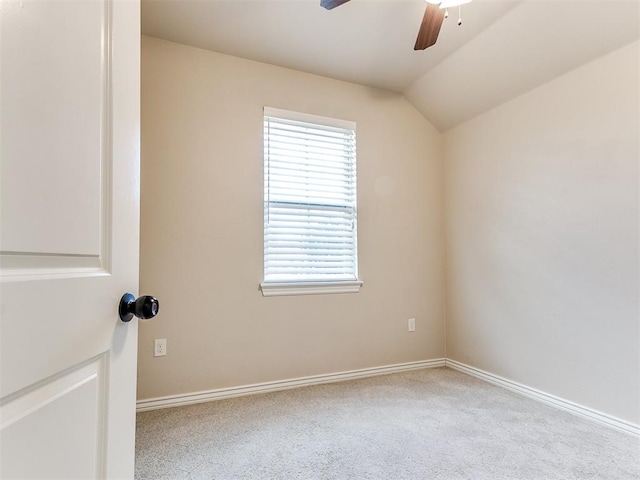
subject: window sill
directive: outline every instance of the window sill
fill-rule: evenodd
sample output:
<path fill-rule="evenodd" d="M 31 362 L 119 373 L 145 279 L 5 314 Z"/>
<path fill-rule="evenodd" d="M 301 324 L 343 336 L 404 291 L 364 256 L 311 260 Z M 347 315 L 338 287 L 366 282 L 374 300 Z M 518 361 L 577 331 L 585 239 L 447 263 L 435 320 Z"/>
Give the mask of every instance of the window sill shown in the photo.
<path fill-rule="evenodd" d="M 358 293 L 363 283 L 362 281 L 342 281 L 338 282 L 311 282 L 289 283 L 261 283 L 260 288 L 264 297 L 277 296 L 311 295 L 328 294 Z"/>

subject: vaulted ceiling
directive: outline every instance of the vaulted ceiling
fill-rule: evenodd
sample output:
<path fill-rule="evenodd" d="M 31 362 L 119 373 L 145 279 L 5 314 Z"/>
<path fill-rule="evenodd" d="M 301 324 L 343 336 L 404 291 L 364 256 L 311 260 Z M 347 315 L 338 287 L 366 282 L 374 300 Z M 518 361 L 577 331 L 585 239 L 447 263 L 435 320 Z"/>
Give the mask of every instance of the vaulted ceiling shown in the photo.
<path fill-rule="evenodd" d="M 445 131 L 528 91 L 578 66 L 640 38 L 640 1 L 633 0 L 476 0 L 461 7 L 462 25 L 457 26 L 458 8 L 453 8 L 443 26 L 436 45 L 423 51 L 414 51 L 413 47 L 426 5 L 424 0 L 353 0 L 330 11 L 321 8 L 317 0 L 142 0 L 142 30 L 144 34 L 240 57 L 401 93 L 439 130 Z"/>

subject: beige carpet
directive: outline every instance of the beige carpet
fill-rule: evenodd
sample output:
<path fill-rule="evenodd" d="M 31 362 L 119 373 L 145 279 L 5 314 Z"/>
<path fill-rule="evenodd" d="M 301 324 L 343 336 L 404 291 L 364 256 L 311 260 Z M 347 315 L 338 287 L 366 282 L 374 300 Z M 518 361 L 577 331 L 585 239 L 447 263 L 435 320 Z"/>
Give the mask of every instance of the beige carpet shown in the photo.
<path fill-rule="evenodd" d="M 137 416 L 136 479 L 217 479 L 221 480 L 298 479 L 378 479 L 382 480 L 461 479 L 538 479 L 543 480 L 640 479 L 640 439 L 561 411 L 447 368 L 438 368 L 384 376 L 142 413 Z"/>

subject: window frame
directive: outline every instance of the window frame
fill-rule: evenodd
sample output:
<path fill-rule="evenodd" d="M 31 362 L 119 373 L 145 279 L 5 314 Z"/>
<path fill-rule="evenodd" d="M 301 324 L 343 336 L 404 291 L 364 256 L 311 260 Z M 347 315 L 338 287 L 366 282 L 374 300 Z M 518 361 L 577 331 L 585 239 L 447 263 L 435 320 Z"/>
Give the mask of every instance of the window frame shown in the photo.
<path fill-rule="evenodd" d="M 354 255 L 355 279 L 343 280 L 320 280 L 270 281 L 265 280 L 266 268 L 265 264 L 266 252 L 263 247 L 263 280 L 260 284 L 260 289 L 264 297 L 273 296 L 306 295 L 348 293 L 358 293 L 363 283 L 359 277 L 358 254 L 357 213 L 358 196 L 357 191 L 357 159 L 354 153 L 354 171 L 353 186 L 355 194 L 353 209 L 354 233 Z M 263 110 L 263 126 L 268 117 L 314 124 L 323 127 L 333 127 L 352 130 L 356 136 L 356 126 L 355 122 L 310 114 L 279 109 L 265 106 Z M 263 155 L 263 186 L 268 184 L 268 153 L 265 148 Z M 267 219 L 267 209 L 278 201 L 270 202 L 266 185 L 263 194 L 264 215 Z M 263 245 L 266 245 L 267 238 L 266 219 L 263 225 Z M 267 132 L 263 130 L 263 145 L 267 144 Z"/>

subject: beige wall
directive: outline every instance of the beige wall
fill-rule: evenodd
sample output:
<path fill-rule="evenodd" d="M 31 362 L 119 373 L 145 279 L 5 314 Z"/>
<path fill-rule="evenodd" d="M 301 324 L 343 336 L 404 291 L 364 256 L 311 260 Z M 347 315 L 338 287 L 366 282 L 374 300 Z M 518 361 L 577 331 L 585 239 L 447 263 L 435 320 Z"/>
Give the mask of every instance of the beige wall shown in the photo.
<path fill-rule="evenodd" d="M 153 293 L 161 299 L 161 314 L 154 321 L 141 323 L 139 353 L 139 399 L 444 357 L 443 292 L 447 291 L 446 356 L 634 423 L 640 422 L 640 362 L 638 218 L 639 145 L 638 42 L 581 67 L 442 136 L 399 95 L 144 37 L 142 47 L 142 200 L 141 293 Z M 358 125 L 358 169 L 360 274 L 365 283 L 360 294 L 264 298 L 257 289 L 262 276 L 262 109 L 264 105 L 356 121 Z M 168 357 L 153 358 L 153 338 L 168 338 Z M 408 317 L 417 317 L 417 333 L 405 331 Z M 448 256 L 443 285 L 443 238 Z"/>
<path fill-rule="evenodd" d="M 142 41 L 142 163 L 141 292 L 157 295 L 162 306 L 158 318 L 140 325 L 138 398 L 146 398 L 444 357 L 441 135 L 399 95 L 145 37 Z M 268 106 L 357 121 L 359 219 L 359 266 L 364 285 L 359 294 L 264 298 L 257 287 L 262 278 L 263 202 L 262 106 Z M 168 338 L 168 356 L 153 358 L 153 338 Z M 417 332 L 407 333 L 407 318 L 416 317 Z"/>
<path fill-rule="evenodd" d="M 535 388 L 636 423 L 640 422 L 640 368 L 638 219 L 639 107 L 638 43 L 636 42 L 543 86 L 445 134 L 445 180 L 447 356 Z"/>

